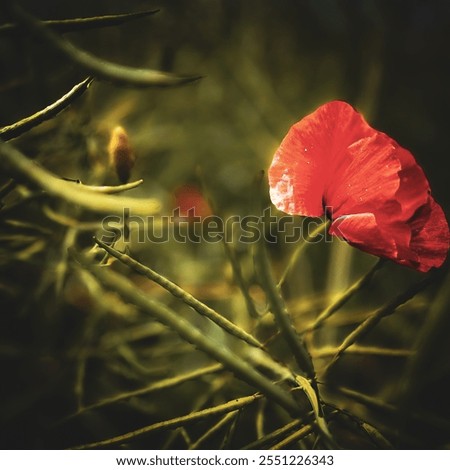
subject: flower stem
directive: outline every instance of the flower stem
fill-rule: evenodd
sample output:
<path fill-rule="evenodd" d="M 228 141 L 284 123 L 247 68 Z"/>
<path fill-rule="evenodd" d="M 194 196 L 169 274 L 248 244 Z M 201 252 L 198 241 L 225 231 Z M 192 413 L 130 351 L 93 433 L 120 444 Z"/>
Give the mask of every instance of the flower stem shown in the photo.
<path fill-rule="evenodd" d="M 229 333 L 251 345 L 262 349 L 263 345 L 254 337 L 213 309 L 199 300 L 176 284 L 160 274 L 135 260 L 128 255 L 122 253 L 107 245 L 101 241 L 95 238 L 95 242 L 112 256 L 135 271 L 151 280 L 159 285 L 191 307 L 200 314 L 208 318 Z"/>
<path fill-rule="evenodd" d="M 104 194 L 95 190 L 91 187 L 60 179 L 34 162 L 29 159 L 9 143 L 5 143 L 0 138 L 0 164 L 10 173 L 19 180 L 24 180 L 31 184 L 40 188 L 50 195 L 64 200 L 70 203 L 79 205 L 88 210 L 99 213 L 114 214 L 123 215 L 124 207 L 138 215 L 148 216 L 157 212 L 160 207 L 159 201 L 153 198 L 147 198 L 117 197 L 111 194 Z"/>
<path fill-rule="evenodd" d="M 189 446 L 189 450 L 197 449 L 208 439 L 223 428 L 227 424 L 231 421 L 236 420 L 240 410 L 234 410 L 227 414 L 222 418 L 214 425 L 210 428 L 201 436 L 194 442 Z"/>
<path fill-rule="evenodd" d="M 277 403 L 292 415 L 297 416 L 303 414 L 303 409 L 286 390 L 275 384 L 236 354 L 224 345 L 218 343 L 167 306 L 147 296 L 123 276 L 109 269 L 90 264 L 85 256 L 78 254 L 77 259 L 88 269 L 95 274 L 98 280 L 104 285 L 110 288 L 125 300 L 135 305 L 161 323 L 173 330 L 182 338 L 220 363 L 242 380 L 262 393 Z"/>
<path fill-rule="evenodd" d="M 294 442 L 299 441 L 307 436 L 313 432 L 313 427 L 311 424 L 307 424 L 298 430 L 293 433 L 289 435 L 283 440 L 272 447 L 270 450 L 280 450 L 286 447 Z"/>
<path fill-rule="evenodd" d="M 176 387 L 188 381 L 210 374 L 222 371 L 224 367 L 220 364 L 214 364 L 214 365 L 204 367 L 182 374 L 155 382 L 148 386 L 131 391 L 118 394 L 100 401 L 91 405 L 85 406 L 75 413 L 64 419 L 64 421 L 89 411 L 95 410 L 105 406 L 114 404 L 135 397 L 151 393 Z"/>
<path fill-rule="evenodd" d="M 205 409 L 182 416 L 153 424 L 112 438 L 75 447 L 76 450 L 97 448 L 125 442 L 156 430 L 177 428 L 188 423 L 196 422 L 213 416 L 222 415 L 237 410 L 241 409 L 262 398 L 262 395 L 254 394 L 254 395 L 238 398 L 214 407 Z"/>
<path fill-rule="evenodd" d="M 371 314 L 350 333 L 344 340 L 338 348 L 336 353 L 323 372 L 324 376 L 326 376 L 331 368 L 335 365 L 349 347 L 359 340 L 373 329 L 384 318 L 394 313 L 398 307 L 412 299 L 416 295 L 437 280 L 437 278 L 442 276 L 441 272 L 437 271 L 424 279 L 412 285 L 385 305 L 376 310 Z"/>
<path fill-rule="evenodd" d="M 279 442 L 285 439 L 285 437 L 294 431 L 296 431 L 300 426 L 303 427 L 305 423 L 301 420 L 297 419 L 290 422 L 282 427 L 264 435 L 264 436 L 257 440 L 252 442 L 243 448 L 243 450 L 259 449 L 259 450 L 268 448 L 268 447 L 276 445 Z"/>
<path fill-rule="evenodd" d="M 18 137 L 41 123 L 54 117 L 72 103 L 88 89 L 93 80 L 90 76 L 73 87 L 69 92 L 53 103 L 32 115 L 10 125 L 0 128 L 0 138 L 5 141 Z"/>
<path fill-rule="evenodd" d="M 272 272 L 266 248 L 264 244 L 260 242 L 256 247 L 255 262 L 258 268 L 258 272 L 262 288 L 265 292 L 274 317 L 283 337 L 290 348 L 300 369 L 305 376 L 297 376 L 296 379 L 311 405 L 314 411 L 316 418 L 316 426 L 321 436 L 326 444 L 329 448 L 335 448 L 336 446 L 329 431 L 325 420 L 316 377 L 313 361 L 307 349 L 298 333 L 292 323 L 292 320 L 287 310 L 285 303 L 275 282 Z"/>
<path fill-rule="evenodd" d="M 331 220 L 327 220 L 321 224 L 310 234 L 300 243 L 297 246 L 280 278 L 276 288 L 281 289 L 285 282 L 287 277 L 290 273 L 293 268 L 297 263 L 300 256 L 311 241 L 320 233 L 328 228 L 331 223 Z"/>
<path fill-rule="evenodd" d="M 301 371 L 305 374 L 308 379 L 315 380 L 315 373 L 313 364 L 310 356 L 302 340 L 292 324 L 292 321 L 287 310 L 285 303 L 278 290 L 273 277 L 271 268 L 265 247 L 262 243 L 256 248 L 255 263 L 257 266 L 262 288 L 265 292 L 273 314 L 282 334 L 289 346 Z"/>
<path fill-rule="evenodd" d="M 9 1 L 10 5 L 11 14 L 18 23 L 26 27 L 37 37 L 46 42 L 48 46 L 61 52 L 70 60 L 97 78 L 107 80 L 119 85 L 125 85 L 137 87 L 164 87 L 182 85 L 199 79 L 201 77 L 196 76 L 192 77 L 186 77 L 164 72 L 148 69 L 140 69 L 117 64 L 103 60 L 83 50 L 77 48 L 73 44 L 57 34 L 16 4 Z"/>
<path fill-rule="evenodd" d="M 385 265 L 386 260 L 380 258 L 374 266 L 364 275 L 351 286 L 338 298 L 330 305 L 326 309 L 322 311 L 313 323 L 313 324 L 306 328 L 302 333 L 312 332 L 318 328 L 347 302 L 358 292 L 370 282 L 374 275 L 381 267 Z"/>
<path fill-rule="evenodd" d="M 42 21 L 43 24 L 51 29 L 60 33 L 64 33 L 78 31 L 83 31 L 92 29 L 122 25 L 127 22 L 150 16 L 158 12 L 160 10 L 148 10 L 139 12 L 120 14 L 107 15 L 92 17 L 75 18 L 59 20 L 46 20 Z M 13 23 L 9 23 L 0 26 L 0 34 L 8 33 L 18 30 L 18 25 Z"/>

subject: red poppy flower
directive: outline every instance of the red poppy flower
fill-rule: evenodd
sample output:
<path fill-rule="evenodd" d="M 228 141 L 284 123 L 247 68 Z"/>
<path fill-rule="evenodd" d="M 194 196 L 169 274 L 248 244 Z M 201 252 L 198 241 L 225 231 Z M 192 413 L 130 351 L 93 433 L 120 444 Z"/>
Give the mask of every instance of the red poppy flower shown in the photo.
<path fill-rule="evenodd" d="M 439 267 L 445 260 L 449 246 L 449 229 L 443 211 L 431 196 L 428 181 L 411 153 L 385 134 L 370 127 L 361 115 L 348 104 L 340 101 L 332 101 L 320 107 L 292 127 L 276 152 L 269 171 L 270 197 L 275 206 L 286 213 L 317 217 L 322 216 L 325 211 L 332 221 L 329 232 L 343 238 L 350 244 L 364 251 L 425 272 L 434 267 Z"/>

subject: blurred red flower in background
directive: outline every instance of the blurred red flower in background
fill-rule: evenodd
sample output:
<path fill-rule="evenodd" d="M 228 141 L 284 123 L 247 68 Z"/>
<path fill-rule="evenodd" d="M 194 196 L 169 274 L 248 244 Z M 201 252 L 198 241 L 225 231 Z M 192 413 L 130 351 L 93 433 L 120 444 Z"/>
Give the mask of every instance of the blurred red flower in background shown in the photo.
<path fill-rule="evenodd" d="M 425 272 L 434 267 L 439 267 L 445 260 L 449 246 L 449 229 L 444 213 L 431 196 L 428 181 L 411 153 L 385 134 L 370 127 L 361 115 L 347 103 L 340 101 L 333 101 L 324 105 L 292 126 L 276 152 L 269 170 L 270 197 L 274 205 L 285 213 L 316 217 L 322 216 L 325 210 L 332 221 L 329 232 L 343 238 L 350 244 L 364 251 Z"/>
<path fill-rule="evenodd" d="M 179 187 L 174 191 L 175 200 L 174 203 L 174 210 L 177 211 L 177 216 L 179 217 L 191 219 L 198 217 L 202 219 L 212 214 L 211 209 L 207 201 L 197 186 L 186 184 Z"/>

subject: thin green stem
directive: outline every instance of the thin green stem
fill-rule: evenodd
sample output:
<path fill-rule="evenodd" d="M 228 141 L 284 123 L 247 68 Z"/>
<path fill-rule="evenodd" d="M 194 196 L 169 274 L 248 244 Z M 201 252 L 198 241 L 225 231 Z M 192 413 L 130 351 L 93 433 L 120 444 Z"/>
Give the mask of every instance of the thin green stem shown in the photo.
<path fill-rule="evenodd" d="M 242 272 L 242 267 L 230 242 L 228 242 L 228 235 L 231 235 L 230 239 L 234 241 L 234 232 L 233 234 L 234 224 L 232 224 L 229 228 L 227 223 L 225 228 L 230 231 L 225 237 L 222 237 L 222 242 L 226 256 L 228 257 L 233 273 L 233 278 L 237 285 L 245 302 L 247 311 L 250 317 L 255 318 L 259 317 L 255 304 L 249 292 L 249 286 Z M 199 173 L 202 188 L 202 192 L 208 196 L 208 201 L 214 214 L 225 219 L 221 213 L 214 200 L 214 198 L 206 183 L 202 169 L 198 167 L 198 175 Z"/>
<path fill-rule="evenodd" d="M 17 183 L 14 179 L 10 179 L 1 187 L 0 188 L 0 209 L 2 206 L 2 199 L 5 197 L 17 187 Z"/>
<path fill-rule="evenodd" d="M 310 234 L 303 240 L 297 246 L 294 252 L 291 256 L 287 265 L 281 276 L 277 285 L 278 289 L 281 289 L 294 266 L 296 265 L 301 255 L 310 242 L 320 233 L 328 228 L 331 222 L 332 221 L 326 221 L 321 224 Z"/>
<path fill-rule="evenodd" d="M 158 12 L 160 10 L 147 10 L 139 12 L 122 14 L 107 15 L 92 17 L 75 18 L 59 20 L 43 20 L 42 23 L 53 30 L 60 33 L 75 32 L 106 27 L 117 26 L 131 21 L 150 16 Z M 0 34 L 14 32 L 18 30 L 18 25 L 14 23 L 9 23 L 0 26 Z"/>
<path fill-rule="evenodd" d="M 410 300 L 420 292 L 436 281 L 437 277 L 442 274 L 436 271 L 435 273 L 412 285 L 385 305 L 381 307 L 371 314 L 348 335 L 337 349 L 336 353 L 323 372 L 324 376 L 328 373 L 331 368 L 335 365 L 349 347 L 375 328 L 382 319 L 394 313 L 398 307 L 404 304 Z"/>
<path fill-rule="evenodd" d="M 261 395 L 256 394 L 250 396 L 242 397 L 217 406 L 205 409 L 182 416 L 150 425 L 122 435 L 116 436 L 112 438 L 79 446 L 74 448 L 78 450 L 83 449 L 90 449 L 108 446 L 125 442 L 156 430 L 169 429 L 177 428 L 189 423 L 189 424 L 215 416 L 224 414 L 244 408 L 262 397 Z"/>
<path fill-rule="evenodd" d="M 43 214 L 50 220 L 66 227 L 75 228 L 79 231 L 87 231 L 94 232 L 102 227 L 100 222 L 83 222 L 74 218 L 70 217 L 65 214 L 58 213 L 54 211 L 47 205 L 43 205 L 42 210 Z"/>
<path fill-rule="evenodd" d="M 315 381 L 315 373 L 313 364 L 310 356 L 302 340 L 295 329 L 283 299 L 280 294 L 273 277 L 272 270 L 266 249 L 264 245 L 261 243 L 256 247 L 255 260 L 258 269 L 261 285 L 266 295 L 273 314 L 282 334 L 290 348 L 300 369 L 310 380 Z"/>
<path fill-rule="evenodd" d="M 323 323 L 343 306 L 357 293 L 370 282 L 376 272 L 386 264 L 386 260 L 380 258 L 371 269 L 351 286 L 338 298 L 330 305 L 321 312 L 313 323 L 302 332 L 304 333 L 313 331 L 320 327 Z"/>
<path fill-rule="evenodd" d="M 189 447 L 190 450 L 198 449 L 205 441 L 218 432 L 226 425 L 236 419 L 240 411 L 241 410 L 234 410 L 229 413 L 222 418 L 213 426 L 209 429 L 193 443 Z"/>
<path fill-rule="evenodd" d="M 383 412 L 395 415 L 401 415 L 411 419 L 419 421 L 423 423 L 446 431 L 450 431 L 450 420 L 443 418 L 443 417 L 430 414 L 414 412 L 414 410 L 406 409 L 382 400 L 376 397 L 372 397 L 358 391 L 345 387 L 336 387 L 338 388 L 331 387 L 332 391 L 333 389 L 341 394 L 354 400 L 370 408 L 383 411 Z"/>
<path fill-rule="evenodd" d="M 286 447 L 294 442 L 298 441 L 304 438 L 313 432 L 313 427 L 311 424 L 307 424 L 300 429 L 287 436 L 286 438 L 272 447 L 271 446 L 271 450 L 280 450 Z"/>
<path fill-rule="evenodd" d="M 233 323 L 216 311 L 199 300 L 176 284 L 160 274 L 132 258 L 128 255 L 122 253 L 107 245 L 101 241 L 95 238 L 95 242 L 109 254 L 131 268 L 135 271 L 151 280 L 159 285 L 191 307 L 200 314 L 208 318 L 229 333 L 253 346 L 264 348 L 258 340 L 241 328 Z"/>
<path fill-rule="evenodd" d="M 165 379 L 155 382 L 148 386 L 128 392 L 122 393 L 106 399 L 92 405 L 85 406 L 76 413 L 66 418 L 66 420 L 86 412 L 101 408 L 102 407 L 120 402 L 131 398 L 164 390 L 176 387 L 188 381 L 210 374 L 222 371 L 224 367 L 220 364 L 216 364 L 214 365 L 205 367 L 191 371 L 190 372 Z"/>
<path fill-rule="evenodd" d="M 392 357 L 401 357 L 406 358 L 413 355 L 414 351 L 406 349 L 397 349 L 380 347 L 372 346 L 359 346 L 354 344 L 348 348 L 346 354 L 379 356 Z M 338 348 L 330 346 L 310 350 L 311 354 L 314 358 L 322 358 L 331 356 L 335 356 L 338 351 Z"/>
<path fill-rule="evenodd" d="M 31 15 L 14 2 L 10 7 L 12 16 L 20 23 L 28 28 L 31 32 L 44 41 L 52 48 L 61 52 L 69 59 L 95 77 L 109 81 L 119 85 L 125 85 L 137 87 L 164 87 L 182 85 L 199 79 L 201 77 L 184 77 L 173 74 L 147 69 L 141 69 L 124 66 L 106 61 L 77 48 L 70 42 L 60 36 Z"/>
<path fill-rule="evenodd" d="M 410 357 L 399 383 L 399 406 L 402 412 L 412 409 L 420 403 L 425 392 L 429 397 L 440 394 L 438 387 L 440 382 L 435 380 L 436 372 L 441 377 L 448 376 L 450 369 L 446 355 L 448 339 L 448 332 L 450 328 L 450 319 L 448 310 L 450 303 L 450 291 L 448 287 L 450 279 L 449 273 L 447 271 L 446 278 L 434 298 L 427 312 L 427 318 L 421 329 L 414 347 L 416 353 Z M 408 422 L 400 423 L 400 429 L 408 430 Z"/>
<path fill-rule="evenodd" d="M 277 403 L 293 415 L 299 415 L 303 411 L 289 393 L 279 386 L 274 384 L 251 365 L 245 362 L 236 354 L 224 345 L 220 344 L 168 307 L 148 297 L 133 284 L 124 277 L 114 272 L 110 269 L 90 265 L 84 256 L 78 256 L 85 267 L 95 274 L 100 282 L 110 288 L 125 300 L 135 305 L 145 312 L 177 333 L 182 338 L 192 344 L 223 365 L 241 379 L 258 390 Z"/>
<path fill-rule="evenodd" d="M 83 190 L 91 191 L 95 193 L 106 194 L 115 194 L 133 189 L 143 184 L 144 180 L 140 179 L 135 181 L 124 184 L 112 186 L 99 186 L 87 185 L 80 183 L 78 183 Z"/>
<path fill-rule="evenodd" d="M 52 118 L 66 108 L 85 92 L 93 81 L 92 77 L 87 77 L 86 79 L 76 85 L 67 93 L 56 101 L 45 108 L 13 124 L 0 128 L 0 139 L 7 141 L 19 136 L 47 120 Z"/>
<path fill-rule="evenodd" d="M 233 272 L 234 278 L 241 292 L 245 302 L 247 310 L 249 314 L 252 318 L 258 318 L 258 313 L 255 306 L 254 302 L 250 295 L 249 290 L 247 283 L 244 278 L 242 271 L 241 266 L 237 258 L 235 253 L 228 242 L 224 239 L 223 244 L 225 252 L 230 262 Z"/>
<path fill-rule="evenodd" d="M 303 426 L 303 421 L 298 419 L 292 421 L 286 425 L 275 430 L 254 441 L 243 448 L 244 450 L 259 449 L 265 449 L 276 444 L 284 439 L 286 435 L 287 435 L 296 430 L 299 426 Z"/>
<path fill-rule="evenodd" d="M 264 430 L 265 418 L 265 410 L 266 406 L 265 406 L 267 402 L 260 402 L 256 413 L 255 420 L 255 426 L 257 438 L 259 439 L 263 438 L 265 434 Z"/>
<path fill-rule="evenodd" d="M 25 180 L 34 185 L 39 187 L 50 195 L 81 206 L 91 211 L 101 213 L 123 215 L 124 208 L 128 209 L 136 215 L 140 215 L 147 216 L 156 213 L 160 207 L 159 201 L 155 199 L 140 199 L 121 196 L 120 198 L 110 194 L 104 194 L 97 192 L 90 187 L 63 180 L 55 176 L 26 157 L 9 143 L 8 144 L 0 140 L 0 165 L 18 179 Z"/>
<path fill-rule="evenodd" d="M 325 420 L 316 379 L 316 375 L 313 362 L 309 353 L 301 338 L 292 323 L 292 320 L 288 312 L 284 301 L 274 279 L 266 248 L 263 243 L 259 243 L 256 248 L 255 262 L 258 267 L 258 272 L 263 289 L 265 292 L 274 317 L 283 337 L 290 348 L 299 367 L 306 377 L 298 376 L 296 378 L 312 407 L 316 416 L 317 427 L 328 447 L 333 448 L 335 444 L 329 431 Z"/>

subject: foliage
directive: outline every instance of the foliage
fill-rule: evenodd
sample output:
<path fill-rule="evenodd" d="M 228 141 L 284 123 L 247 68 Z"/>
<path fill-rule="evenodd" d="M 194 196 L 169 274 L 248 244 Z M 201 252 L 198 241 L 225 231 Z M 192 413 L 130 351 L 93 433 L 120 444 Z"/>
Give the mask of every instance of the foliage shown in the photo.
<path fill-rule="evenodd" d="M 448 361 L 449 296 L 447 266 L 426 275 L 381 262 L 339 241 L 312 243 L 321 232 L 300 244 L 275 243 L 274 233 L 266 233 L 267 241 L 240 243 L 236 235 L 227 243 L 140 243 L 136 224 L 125 218 L 118 226 L 124 238 L 105 241 L 101 221 L 127 207 L 135 214 L 155 216 L 142 229 L 158 229 L 158 218 L 171 213 L 179 186 L 199 186 L 213 213 L 225 218 L 234 215 L 259 215 L 269 204 L 266 181 L 260 175 L 289 126 L 326 99 L 341 98 L 355 103 L 406 146 L 409 137 L 437 189 L 436 199 L 445 194 L 443 171 L 433 169 L 440 157 L 441 110 L 432 99 L 441 76 L 418 74 L 418 82 L 409 82 L 414 100 L 398 81 L 408 73 L 409 61 L 392 64 L 403 47 L 388 48 L 389 39 L 418 29 L 423 38 L 440 45 L 442 4 L 430 7 L 410 1 L 404 25 L 398 27 L 399 8 L 367 0 L 354 7 L 328 2 L 245 2 L 198 1 L 164 1 L 160 14 L 121 16 L 119 26 L 111 16 L 127 7 L 123 1 L 55 3 L 9 2 L 0 39 L 2 62 L 11 64 L 1 76 L 1 109 L 0 150 L 1 184 L 1 275 L 0 358 L 3 372 L 0 408 L 4 448 L 254 448 L 441 448 L 449 446 Z M 125 131 L 137 157 L 130 181 L 120 185 L 107 149 L 111 134 L 120 125 Z M 419 8 L 427 8 L 436 35 L 430 37 L 427 24 L 414 24 Z M 37 23 L 28 12 L 47 19 L 96 17 L 90 21 Z M 305 229 L 316 221 L 297 218 L 296 225 Z M 438 58 L 425 53 L 421 63 L 434 65 Z M 153 12 L 158 5 L 143 1 L 142 11 Z M 424 98 L 418 98 L 413 86 L 426 88 Z"/>

